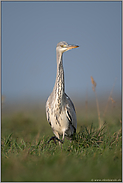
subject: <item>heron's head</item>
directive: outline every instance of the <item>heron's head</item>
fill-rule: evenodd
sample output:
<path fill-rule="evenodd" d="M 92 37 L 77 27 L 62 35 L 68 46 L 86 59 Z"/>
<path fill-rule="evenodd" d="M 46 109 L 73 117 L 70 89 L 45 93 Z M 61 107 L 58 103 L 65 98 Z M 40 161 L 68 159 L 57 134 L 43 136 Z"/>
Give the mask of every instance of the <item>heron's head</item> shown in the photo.
<path fill-rule="evenodd" d="M 70 43 L 70 45 L 64 41 L 60 42 L 59 42 L 56 47 L 56 50 L 62 53 L 71 49 L 79 47 L 80 46 L 75 45 L 71 45 Z"/>

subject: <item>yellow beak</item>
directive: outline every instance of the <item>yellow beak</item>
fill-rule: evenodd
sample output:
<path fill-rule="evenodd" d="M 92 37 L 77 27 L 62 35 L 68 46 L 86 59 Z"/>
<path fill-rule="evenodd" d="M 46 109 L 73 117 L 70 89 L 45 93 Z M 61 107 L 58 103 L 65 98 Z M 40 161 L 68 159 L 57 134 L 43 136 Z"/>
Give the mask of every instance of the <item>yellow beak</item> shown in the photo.
<path fill-rule="evenodd" d="M 70 46 L 66 49 L 68 50 L 79 47 L 78 45 L 68 45 Z"/>

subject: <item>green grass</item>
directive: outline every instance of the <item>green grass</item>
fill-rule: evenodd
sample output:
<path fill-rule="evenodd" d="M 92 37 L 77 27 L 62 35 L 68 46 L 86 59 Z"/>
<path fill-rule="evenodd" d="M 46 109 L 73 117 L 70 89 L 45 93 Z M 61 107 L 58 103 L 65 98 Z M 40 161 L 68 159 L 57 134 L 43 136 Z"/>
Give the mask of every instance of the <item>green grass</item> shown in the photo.
<path fill-rule="evenodd" d="M 47 142 L 53 134 L 51 129 L 49 125 L 46 120 L 45 114 L 45 110 L 40 111 L 40 110 L 31 109 L 31 110 L 26 111 L 21 110 L 14 113 L 14 112 L 8 115 L 2 112 L 2 123 L 1 158 L 1 181 L 34 181 L 94 181 L 122 181 L 122 157 L 121 159 L 122 153 L 121 141 L 122 139 L 120 117 L 119 112 L 113 111 L 105 118 L 105 123 L 103 120 L 103 126 L 99 131 L 98 124 L 98 120 L 96 108 L 92 111 L 88 112 L 88 118 L 86 119 L 87 115 L 81 112 L 77 113 L 78 126 L 77 127 L 77 133 L 74 140 L 70 142 L 66 137 L 64 143 L 61 148 L 57 142 L 56 146 L 52 141 L 48 144 Z"/>

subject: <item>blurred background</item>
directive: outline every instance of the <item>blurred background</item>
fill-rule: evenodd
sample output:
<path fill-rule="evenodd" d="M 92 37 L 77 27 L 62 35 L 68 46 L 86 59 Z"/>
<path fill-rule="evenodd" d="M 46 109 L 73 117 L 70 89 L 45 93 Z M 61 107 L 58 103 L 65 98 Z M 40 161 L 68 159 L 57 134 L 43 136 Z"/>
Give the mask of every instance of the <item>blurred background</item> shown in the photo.
<path fill-rule="evenodd" d="M 30 105 L 35 103 L 41 105 L 45 108 L 45 103 L 53 88 L 55 82 L 56 72 L 56 46 L 58 42 L 65 41 L 71 44 L 75 44 L 79 45 L 79 48 L 66 52 L 63 57 L 65 74 L 65 88 L 66 92 L 74 102 L 76 107 L 79 101 L 83 106 L 82 102 L 87 101 L 96 100 L 92 89 L 91 76 L 93 77 L 97 85 L 96 90 L 99 99 L 106 102 L 114 85 L 112 96 L 113 100 L 121 101 L 121 2 L 1 2 L 2 10 L 2 22 L 1 26 L 2 36 L 2 100 L 4 104 L 4 108 L 10 104 L 13 104 L 15 108 L 23 103 Z"/>
<path fill-rule="evenodd" d="M 122 2 L 17 2 L 1 1 L 1 12 L 2 54 L 1 58 L 2 74 L 2 111 L 1 122 L 2 128 L 1 132 L 2 162 L 2 181 L 59 181 L 89 181 L 95 178 L 101 178 L 107 180 L 117 180 L 121 181 L 121 137 L 122 122 L 121 115 L 121 33 L 121 26 Z M 46 119 L 45 110 L 45 103 L 53 88 L 55 83 L 56 71 L 56 44 L 61 41 L 65 41 L 71 44 L 79 45 L 79 48 L 65 52 L 63 56 L 63 62 L 65 74 L 65 91 L 72 100 L 75 106 L 77 115 L 77 133 L 82 132 L 85 126 L 85 134 L 89 132 L 87 137 L 89 141 L 84 138 L 80 142 L 87 144 L 90 140 L 91 134 L 101 126 L 106 122 L 102 146 L 94 146 L 80 146 L 77 142 L 77 146 L 71 145 L 67 139 L 65 139 L 66 145 L 63 146 L 63 152 L 60 153 L 58 148 L 52 144 L 46 145 L 53 133 Z M 92 136 L 95 142 L 96 136 Z M 96 81 L 96 89 L 94 87 L 95 83 Z"/>

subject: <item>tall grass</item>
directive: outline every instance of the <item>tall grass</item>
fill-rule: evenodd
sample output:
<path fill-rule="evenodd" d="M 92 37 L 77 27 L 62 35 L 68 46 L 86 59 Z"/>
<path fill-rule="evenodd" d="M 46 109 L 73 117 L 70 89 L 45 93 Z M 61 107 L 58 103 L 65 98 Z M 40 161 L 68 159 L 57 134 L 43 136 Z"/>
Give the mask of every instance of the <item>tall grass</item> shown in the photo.
<path fill-rule="evenodd" d="M 118 132 L 112 134 L 107 132 L 108 128 L 106 124 L 99 130 L 95 128 L 92 123 L 90 127 L 82 126 L 79 133 L 77 133 L 74 141 L 70 142 L 69 140 L 65 139 L 65 143 L 63 144 L 62 149 L 57 145 L 52 142 L 49 144 L 47 143 L 49 136 L 36 136 L 31 140 L 26 140 L 22 137 L 14 137 L 14 134 L 10 134 L 2 139 L 2 181 L 88 181 L 100 179 L 109 179 L 112 181 L 115 179 L 121 181 L 121 131 L 116 131 Z"/>

